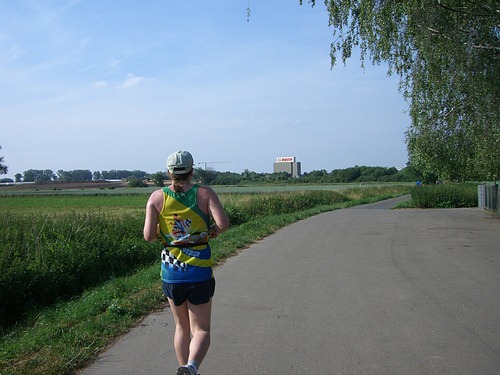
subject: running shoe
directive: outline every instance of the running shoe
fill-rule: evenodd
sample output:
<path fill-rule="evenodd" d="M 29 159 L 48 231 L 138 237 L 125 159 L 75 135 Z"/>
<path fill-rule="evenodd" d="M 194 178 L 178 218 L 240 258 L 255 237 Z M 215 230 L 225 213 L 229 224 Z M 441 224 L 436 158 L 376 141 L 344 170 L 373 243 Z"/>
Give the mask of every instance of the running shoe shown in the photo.
<path fill-rule="evenodd" d="M 177 375 L 197 375 L 195 371 L 192 367 L 187 365 L 182 365 L 184 366 L 180 366 L 177 370 Z"/>

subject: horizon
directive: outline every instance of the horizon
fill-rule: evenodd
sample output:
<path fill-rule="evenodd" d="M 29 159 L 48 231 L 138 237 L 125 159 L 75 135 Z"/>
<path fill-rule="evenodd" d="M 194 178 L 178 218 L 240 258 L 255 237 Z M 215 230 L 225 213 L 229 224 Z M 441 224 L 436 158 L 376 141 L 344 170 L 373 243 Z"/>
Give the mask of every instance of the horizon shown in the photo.
<path fill-rule="evenodd" d="M 359 167 L 376 168 L 396 168 L 398 172 L 407 167 L 408 166 L 387 166 L 389 167 L 381 166 L 355 165 L 350 167 L 342 168 L 338 168 L 330 170 L 324 169 L 325 168 L 307 171 L 303 171 L 299 176 L 306 174 L 311 173 L 315 171 L 319 171 L 324 170 L 328 173 L 331 173 L 336 170 L 342 170 L 346 169 Z M 141 169 L 109 169 L 95 170 L 84 168 L 84 169 L 62 170 L 65 172 L 71 172 L 76 170 L 89 171 L 93 174 L 95 171 L 100 173 L 104 172 L 119 171 L 127 171 L 132 172 L 136 171 L 145 172 L 145 174 L 150 175 L 160 172 L 161 173 L 166 173 L 166 170 L 162 171 L 156 171 L 152 172 Z M 12 177 L 7 177 L 7 175 L 0 175 L 0 180 L 9 178 L 15 181 L 15 175 L 18 173 L 24 176 L 23 173 L 29 170 L 34 170 L 41 171 L 50 170 L 57 176 L 58 170 L 53 170 L 49 168 L 39 169 L 31 168 L 25 171 L 14 173 Z M 221 173 L 230 173 L 243 174 L 246 170 L 239 172 L 238 171 L 220 170 L 210 168 L 196 167 L 196 166 L 192 169 L 199 169 L 207 171 L 211 171 Z M 272 174 L 276 172 L 263 172 L 248 170 L 250 172 L 261 174 Z M 104 180 L 108 180 L 110 181 L 115 179 L 102 179 Z M 56 179 L 51 181 L 57 181 Z"/>

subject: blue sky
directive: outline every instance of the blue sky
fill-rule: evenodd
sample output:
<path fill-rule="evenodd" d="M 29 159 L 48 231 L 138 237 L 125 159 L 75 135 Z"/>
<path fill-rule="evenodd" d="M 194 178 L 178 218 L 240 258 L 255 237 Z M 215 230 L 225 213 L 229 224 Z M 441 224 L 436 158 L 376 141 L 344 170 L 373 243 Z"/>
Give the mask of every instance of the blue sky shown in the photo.
<path fill-rule="evenodd" d="M 386 67 L 367 64 L 364 71 L 357 56 L 330 69 L 329 47 L 333 39 L 325 7 L 321 1 L 313 8 L 306 2 L 300 7 L 298 0 L 233 0 L 195 1 L 149 0 L 144 2 L 111 0 L 33 1 L 16 0 L 0 2 L 0 151 L 11 177 L 28 169 L 75 170 L 137 169 L 152 172 L 164 170 L 167 156 L 178 149 L 191 151 L 196 161 L 221 171 L 242 171 L 272 172 L 272 165 L 278 156 L 295 156 L 302 164 L 302 171 L 345 168 L 356 165 L 405 167 L 407 156 L 404 134 L 410 123 L 407 106 L 397 89 L 398 77 L 387 77 Z M 252 12 L 247 23 L 247 5 Z"/>

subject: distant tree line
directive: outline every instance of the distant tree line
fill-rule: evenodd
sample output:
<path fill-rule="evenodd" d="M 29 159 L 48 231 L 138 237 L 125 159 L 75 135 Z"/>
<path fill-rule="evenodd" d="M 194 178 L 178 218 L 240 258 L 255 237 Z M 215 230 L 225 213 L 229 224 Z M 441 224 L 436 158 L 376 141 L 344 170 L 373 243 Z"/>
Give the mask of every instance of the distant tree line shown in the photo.
<path fill-rule="evenodd" d="M 291 183 L 295 184 L 306 183 L 351 183 L 374 182 L 411 182 L 424 178 L 409 166 L 400 170 L 393 168 L 380 167 L 356 166 L 344 169 L 336 169 L 329 172 L 325 170 L 315 170 L 308 172 L 297 178 L 285 172 L 271 173 L 259 173 L 246 170 L 242 173 L 226 172 L 220 172 L 198 169 L 195 170 L 195 177 L 207 184 L 226 185 L 233 185 L 249 183 Z M 435 182 L 435 178 L 431 178 L 430 182 Z"/>
<path fill-rule="evenodd" d="M 52 181 L 69 182 L 82 182 L 96 180 L 120 180 L 129 179 L 133 177 L 140 180 L 148 179 L 148 173 L 144 171 L 136 170 L 129 171 L 129 170 L 92 171 L 88 170 L 74 170 L 70 171 L 58 170 L 56 174 L 51 169 L 42 170 L 30 169 L 21 174 L 19 173 L 15 175 L 15 182 L 48 182 Z"/>
<path fill-rule="evenodd" d="M 233 185 L 253 183 L 269 183 L 273 184 L 288 183 L 351 183 L 374 182 L 409 182 L 424 179 L 421 175 L 409 166 L 400 170 L 395 168 L 360 166 L 355 166 L 350 168 L 340 169 L 335 169 L 330 172 L 324 170 L 314 170 L 296 178 L 285 172 L 271 173 L 259 173 L 246 169 L 243 173 L 229 172 L 221 172 L 199 168 L 194 169 L 194 180 L 209 185 Z M 58 170 L 56 174 L 51 169 L 41 170 L 30 169 L 21 174 L 15 174 L 15 182 L 29 182 L 40 183 L 53 181 L 66 182 L 81 182 L 101 180 L 127 180 L 129 185 L 134 187 L 147 186 L 146 181 L 151 182 L 158 186 L 162 186 L 169 176 L 164 172 L 149 173 L 139 170 L 117 170 L 103 171 L 77 170 L 68 171 Z M 438 178 L 434 177 L 425 182 L 434 182 Z"/>

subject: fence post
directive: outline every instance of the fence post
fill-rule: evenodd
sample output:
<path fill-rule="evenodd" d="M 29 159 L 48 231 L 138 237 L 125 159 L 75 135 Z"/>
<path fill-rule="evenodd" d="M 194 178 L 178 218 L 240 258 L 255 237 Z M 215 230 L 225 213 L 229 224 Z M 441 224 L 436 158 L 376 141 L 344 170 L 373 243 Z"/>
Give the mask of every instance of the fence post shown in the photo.
<path fill-rule="evenodd" d="M 478 207 L 484 209 L 485 207 L 485 185 L 484 183 L 478 185 Z"/>
<path fill-rule="evenodd" d="M 493 211 L 498 213 L 499 212 L 498 191 L 498 185 L 495 180 L 495 182 L 492 186 L 492 209 Z"/>

